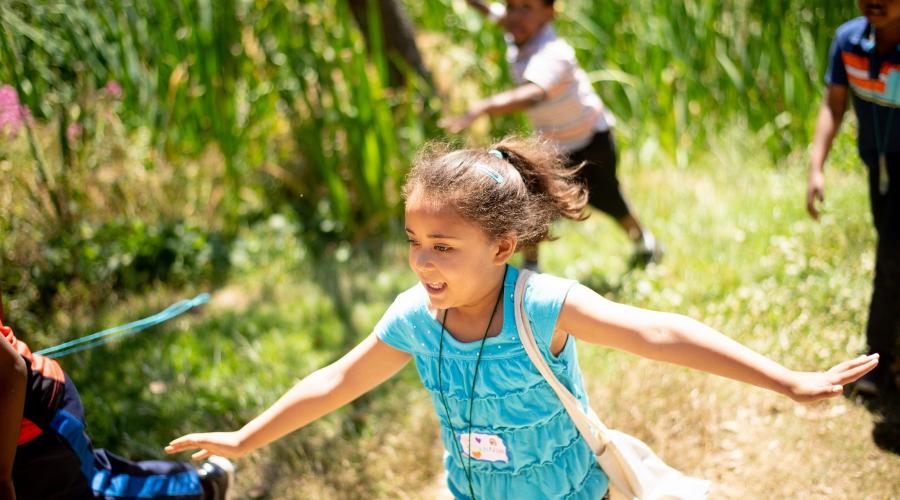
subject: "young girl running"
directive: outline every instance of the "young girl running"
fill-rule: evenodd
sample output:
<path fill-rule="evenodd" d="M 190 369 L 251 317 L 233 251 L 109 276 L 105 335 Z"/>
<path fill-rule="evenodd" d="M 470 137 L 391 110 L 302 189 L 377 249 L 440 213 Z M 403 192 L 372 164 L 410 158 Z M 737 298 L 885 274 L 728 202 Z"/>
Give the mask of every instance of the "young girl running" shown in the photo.
<path fill-rule="evenodd" d="M 406 201 L 405 224 L 409 242 L 409 264 L 420 282 L 398 296 L 369 337 L 336 362 L 307 376 L 268 409 L 237 431 L 191 434 L 175 439 L 165 450 L 170 453 L 196 448 L 195 460 L 215 454 L 236 458 L 273 441 L 350 402 L 394 375 L 411 359 L 433 400 L 440 423 L 449 488 L 456 498 L 602 498 L 609 481 L 554 392 L 532 364 L 517 335 L 513 304 L 513 291 L 519 271 L 506 263 L 518 247 L 547 240 L 550 222 L 559 217 L 579 219 L 586 202 L 585 190 L 572 180 L 572 170 L 564 167 L 552 145 L 529 140 L 507 139 L 486 150 L 452 150 L 433 145 L 418 155 L 403 191 Z M 795 372 L 741 345 L 704 324 L 676 314 L 656 312 L 614 303 L 573 281 L 544 274 L 531 277 L 523 301 L 538 344 L 558 378 L 586 405 L 587 401 L 573 338 L 620 349 L 653 359 L 684 365 L 773 390 L 801 402 L 840 395 L 843 386 L 877 366 L 877 354 L 843 362 L 826 372 Z"/>

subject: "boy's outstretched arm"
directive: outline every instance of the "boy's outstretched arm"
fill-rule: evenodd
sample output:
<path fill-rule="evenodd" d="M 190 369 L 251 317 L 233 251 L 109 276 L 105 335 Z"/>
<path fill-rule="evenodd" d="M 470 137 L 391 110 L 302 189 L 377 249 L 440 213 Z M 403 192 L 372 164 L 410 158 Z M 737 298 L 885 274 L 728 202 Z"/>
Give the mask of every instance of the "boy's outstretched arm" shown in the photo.
<path fill-rule="evenodd" d="M 862 356 L 839 364 L 825 372 L 800 372 L 791 370 L 729 338 L 703 323 L 678 314 L 656 312 L 611 302 L 584 286 L 576 285 L 570 290 L 557 323 L 558 333 L 566 332 L 582 340 L 623 350 L 651 359 L 673 363 L 705 371 L 768 389 L 785 395 L 797 401 L 812 401 L 841 394 L 843 385 L 852 382 L 874 368 L 878 362 L 878 355 Z"/>
<path fill-rule="evenodd" d="M 480 0 L 466 0 L 469 5 L 480 13 L 486 16 L 490 14 L 490 8 L 488 4 Z"/>
<path fill-rule="evenodd" d="M 27 376 L 27 368 L 24 360 L 7 341 L 0 336 L 0 500 L 16 499 L 12 477 L 12 471 L 23 414 Z"/>
<path fill-rule="evenodd" d="M 238 457 L 263 446 L 339 408 L 372 389 L 398 372 L 412 358 L 409 354 L 395 349 L 380 341 L 373 333 L 339 360 L 312 373 L 299 382 L 270 407 L 238 431 L 190 434 L 173 440 L 164 450 L 169 454 L 191 449 L 200 449 L 191 456 L 198 460 L 214 455 L 229 457 Z"/>
<path fill-rule="evenodd" d="M 807 210 L 811 217 L 818 220 L 819 212 L 816 203 L 824 203 L 824 165 L 831 147 L 833 140 L 839 129 L 846 110 L 848 98 L 848 86 L 831 84 L 827 88 L 818 117 L 810 154 L 810 163 L 806 196 L 806 204 Z"/>
<path fill-rule="evenodd" d="M 536 84 L 529 82 L 509 90 L 491 96 L 480 101 L 471 106 L 466 114 L 458 117 L 454 117 L 441 120 L 439 125 L 450 133 L 458 133 L 469 126 L 478 118 L 483 115 L 497 115 L 514 113 L 531 107 L 545 98 L 546 91 Z"/>

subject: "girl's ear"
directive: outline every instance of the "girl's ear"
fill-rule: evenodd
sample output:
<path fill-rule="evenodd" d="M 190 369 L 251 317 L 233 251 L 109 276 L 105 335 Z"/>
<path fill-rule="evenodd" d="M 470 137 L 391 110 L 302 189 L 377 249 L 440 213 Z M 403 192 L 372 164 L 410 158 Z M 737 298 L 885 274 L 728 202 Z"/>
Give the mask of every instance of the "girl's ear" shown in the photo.
<path fill-rule="evenodd" d="M 507 233 L 496 240 L 497 250 L 494 259 L 495 263 L 500 264 L 505 264 L 516 250 L 517 244 L 517 238 L 515 233 Z"/>

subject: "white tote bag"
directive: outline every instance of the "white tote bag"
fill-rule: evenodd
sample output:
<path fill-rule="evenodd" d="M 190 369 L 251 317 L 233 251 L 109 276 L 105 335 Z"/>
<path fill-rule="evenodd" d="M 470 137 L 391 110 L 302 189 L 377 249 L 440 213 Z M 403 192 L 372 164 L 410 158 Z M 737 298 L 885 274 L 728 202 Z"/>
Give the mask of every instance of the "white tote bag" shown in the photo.
<path fill-rule="evenodd" d="M 581 434 L 593 450 L 600 466 L 610 479 L 610 500 L 701 500 L 707 498 L 711 482 L 698 478 L 687 476 L 663 462 L 644 442 L 632 436 L 606 427 L 593 410 L 585 411 L 572 393 L 556 378 L 539 350 L 524 308 L 524 293 L 527 282 L 533 272 L 522 269 L 515 286 L 514 301 L 516 323 L 520 338 L 531 360 L 556 393 Z"/>

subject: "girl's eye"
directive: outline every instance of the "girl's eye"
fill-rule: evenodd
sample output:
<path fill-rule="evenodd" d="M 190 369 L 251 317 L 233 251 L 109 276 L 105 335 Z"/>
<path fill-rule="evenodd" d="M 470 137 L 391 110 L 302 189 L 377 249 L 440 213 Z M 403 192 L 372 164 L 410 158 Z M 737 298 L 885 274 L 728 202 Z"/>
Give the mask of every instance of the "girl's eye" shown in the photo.
<path fill-rule="evenodd" d="M 408 239 L 408 244 L 414 246 L 418 244 L 418 242 L 416 240 L 412 239 Z"/>
<path fill-rule="evenodd" d="M 440 252 L 446 252 L 451 250 L 452 249 L 448 246 L 444 245 L 436 245 L 435 244 L 434 249 Z"/>

